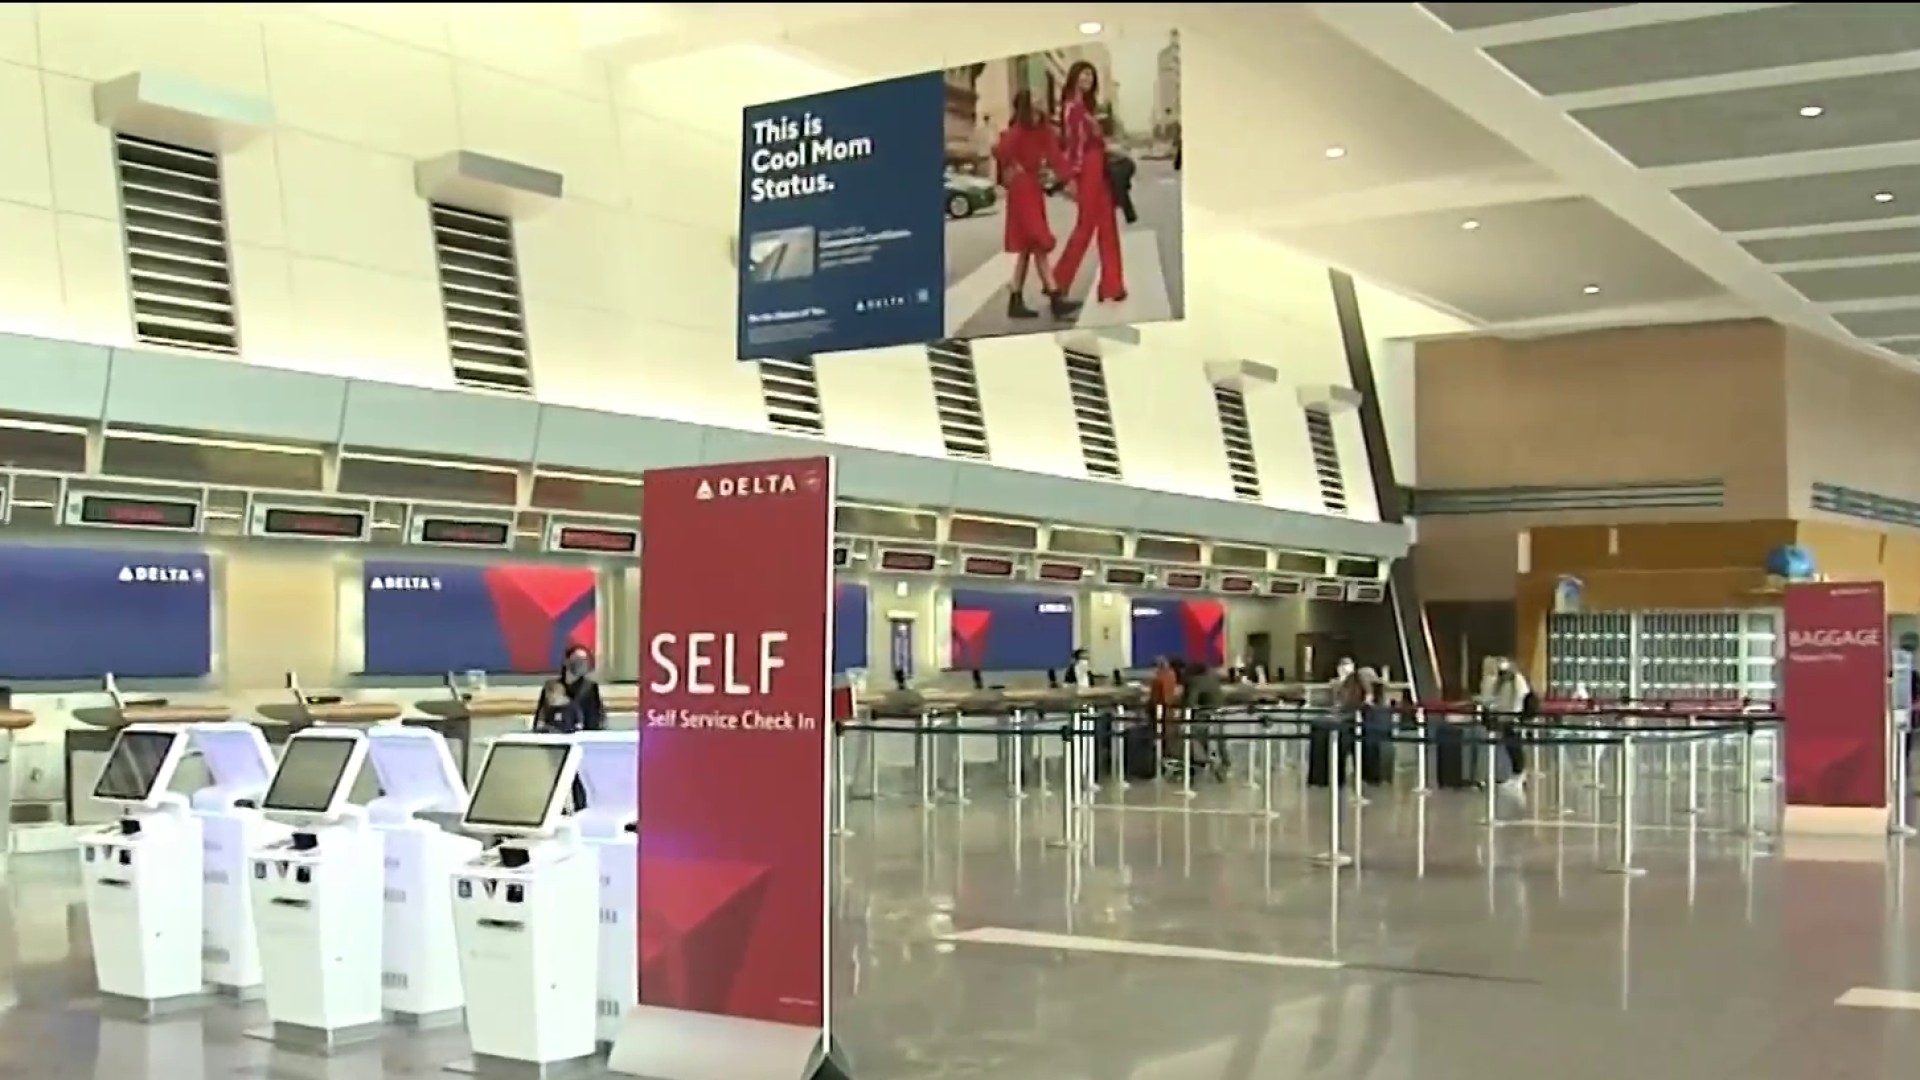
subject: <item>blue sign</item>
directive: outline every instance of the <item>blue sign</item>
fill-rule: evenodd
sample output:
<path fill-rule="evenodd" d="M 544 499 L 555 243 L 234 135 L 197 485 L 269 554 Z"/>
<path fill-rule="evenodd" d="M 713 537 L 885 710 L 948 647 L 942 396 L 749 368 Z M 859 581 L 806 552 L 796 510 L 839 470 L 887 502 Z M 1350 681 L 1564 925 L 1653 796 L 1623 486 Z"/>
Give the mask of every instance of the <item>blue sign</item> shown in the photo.
<path fill-rule="evenodd" d="M 869 595 L 867 586 L 855 583 L 836 584 L 833 616 L 832 669 L 837 674 L 853 669 L 865 669 L 868 665 L 868 629 Z"/>
<path fill-rule="evenodd" d="M 954 590 L 950 632 L 950 657 L 952 669 L 988 671 L 1032 671 L 1067 668 L 1071 663 L 1076 641 L 1075 603 L 1071 595 L 980 590 Z"/>
<path fill-rule="evenodd" d="M 589 567 L 535 564 L 450 564 L 370 560 L 363 566 L 364 636 L 363 673 L 381 675 L 430 675 L 477 670 L 495 674 L 548 674 L 557 672 L 566 649 L 576 644 L 597 649 L 597 572 Z"/>
<path fill-rule="evenodd" d="M 28 680 L 99 679 L 110 672 L 121 678 L 201 678 L 212 672 L 213 613 L 210 557 L 199 552 L 102 550 L 12 546 L 0 548 L 0 678 Z"/>
<path fill-rule="evenodd" d="M 741 360 L 788 358 L 886 346 L 1176 320 L 1184 316 L 1180 55 L 1177 34 L 1087 42 L 748 108 L 743 114 L 737 345 Z"/>

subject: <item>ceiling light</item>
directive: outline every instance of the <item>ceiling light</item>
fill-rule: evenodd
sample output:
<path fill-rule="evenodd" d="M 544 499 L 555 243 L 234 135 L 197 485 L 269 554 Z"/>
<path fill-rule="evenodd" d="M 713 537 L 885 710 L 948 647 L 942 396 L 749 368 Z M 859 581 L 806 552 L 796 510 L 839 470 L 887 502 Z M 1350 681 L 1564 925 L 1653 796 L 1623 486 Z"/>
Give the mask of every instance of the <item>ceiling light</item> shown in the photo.
<path fill-rule="evenodd" d="M 1329 159 L 1340 159 L 1346 157 L 1347 151 L 1343 146 L 1328 146 L 1324 152 L 1325 157 Z"/>
<path fill-rule="evenodd" d="M 1103 24 L 1096 21 L 1087 21 L 1079 24 L 1079 31 L 1085 35 L 1095 35 L 1100 33 L 1103 29 Z"/>
<path fill-rule="evenodd" d="M 1884 191 L 1873 194 L 1874 201 L 1880 203 L 1888 203 L 1894 200 L 1894 193 Z"/>
<path fill-rule="evenodd" d="M 1798 111 L 1800 116 L 1806 118 L 1815 118 L 1823 115 L 1825 111 L 1823 107 L 1818 105 L 1807 105 L 1801 107 Z"/>
<path fill-rule="evenodd" d="M 1477 230 L 1481 227 L 1481 223 L 1476 219 L 1466 219 L 1460 224 L 1460 228 L 1465 231 L 1473 231 Z"/>
<path fill-rule="evenodd" d="M 1588 284 L 1583 287 L 1582 292 L 1589 296 L 1598 294 L 1601 290 L 1600 286 L 1596 284 Z"/>

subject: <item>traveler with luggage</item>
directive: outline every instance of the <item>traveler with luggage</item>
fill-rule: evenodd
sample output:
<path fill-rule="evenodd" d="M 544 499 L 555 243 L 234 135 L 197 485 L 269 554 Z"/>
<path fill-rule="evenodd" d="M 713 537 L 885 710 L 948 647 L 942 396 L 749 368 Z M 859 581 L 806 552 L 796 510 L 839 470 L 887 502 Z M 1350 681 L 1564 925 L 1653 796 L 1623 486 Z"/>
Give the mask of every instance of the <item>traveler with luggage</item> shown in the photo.
<path fill-rule="evenodd" d="M 1183 702 L 1188 712 L 1188 721 L 1191 726 L 1190 737 L 1195 740 L 1193 760 L 1196 766 L 1205 764 L 1216 778 L 1224 778 L 1230 766 L 1226 734 L 1215 716 L 1225 703 L 1220 675 L 1206 663 L 1194 663 L 1187 666 L 1186 687 L 1183 694 Z"/>
<path fill-rule="evenodd" d="M 582 731 L 596 731 L 605 729 L 606 714 L 597 683 L 593 678 L 594 661 L 592 652 L 584 646 L 575 644 L 567 649 L 558 676 L 543 685 L 533 720 L 533 731 L 538 732 L 572 734 Z M 583 783 L 576 778 L 572 790 L 572 803 L 575 809 L 585 806 L 586 801 Z"/>
<path fill-rule="evenodd" d="M 1510 774 L 1503 782 L 1493 775 L 1484 779 L 1488 783 L 1502 782 L 1517 792 L 1524 788 L 1528 763 L 1524 742 L 1523 726 L 1537 710 L 1537 701 L 1525 677 L 1515 667 L 1511 658 L 1501 657 L 1494 662 L 1491 677 L 1483 681 L 1479 704 L 1487 716 L 1489 737 L 1497 738 L 1510 768 Z"/>
<path fill-rule="evenodd" d="M 1361 711 L 1359 759 L 1362 784 L 1378 786 L 1390 784 L 1393 776 L 1394 744 L 1392 740 L 1396 724 L 1396 716 L 1388 683 L 1370 668 L 1362 668 L 1360 674 L 1361 681 L 1366 690 L 1366 700 Z"/>
<path fill-rule="evenodd" d="M 1339 768 L 1344 778 L 1351 757 L 1361 710 L 1366 700 L 1366 693 L 1354 663 L 1350 658 L 1342 658 L 1336 669 L 1336 677 L 1329 686 L 1330 716 L 1312 721 L 1309 740 L 1308 785 L 1315 787 L 1330 786 L 1333 768 Z"/>

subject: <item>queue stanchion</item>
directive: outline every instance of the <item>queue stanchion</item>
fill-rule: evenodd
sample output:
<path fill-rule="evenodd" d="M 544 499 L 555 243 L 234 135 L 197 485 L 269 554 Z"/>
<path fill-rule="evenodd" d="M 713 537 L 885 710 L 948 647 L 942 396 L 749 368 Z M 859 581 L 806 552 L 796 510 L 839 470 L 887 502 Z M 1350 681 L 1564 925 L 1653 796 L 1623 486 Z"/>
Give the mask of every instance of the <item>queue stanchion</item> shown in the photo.
<path fill-rule="evenodd" d="M 1700 739 L 1698 731 L 1699 717 L 1692 716 L 1687 719 L 1686 772 L 1686 803 L 1684 813 L 1689 816 L 1699 816 L 1703 811 L 1702 801 L 1699 796 L 1699 755 Z"/>
<path fill-rule="evenodd" d="M 1739 771 L 1742 779 L 1739 789 L 1742 799 L 1741 821 L 1735 829 L 1735 834 L 1750 837 L 1758 835 L 1756 815 L 1757 785 L 1752 779 L 1756 745 L 1754 721 L 1744 718 L 1737 754 Z"/>
<path fill-rule="evenodd" d="M 1192 799 L 1197 796 L 1193 785 L 1193 714 L 1191 710 L 1183 710 L 1180 732 L 1181 738 L 1181 798 Z"/>
<path fill-rule="evenodd" d="M 1008 722 L 1012 740 L 1009 757 L 1009 797 L 1016 801 L 1026 799 L 1025 782 L 1025 764 L 1028 752 L 1028 740 L 1023 737 L 1022 732 L 1021 713 L 1017 709 L 1009 714 Z"/>
<path fill-rule="evenodd" d="M 1076 729 L 1070 717 L 1061 729 L 1064 760 L 1062 782 L 1060 786 L 1061 826 L 1059 836 L 1046 842 L 1048 847 L 1064 850 L 1077 850 L 1081 845 L 1081 824 L 1078 812 L 1079 794 L 1073 760 L 1075 756 Z"/>
<path fill-rule="evenodd" d="M 1259 737 L 1260 767 L 1262 775 L 1261 791 L 1263 816 L 1269 819 L 1277 816 L 1274 806 L 1274 789 L 1276 785 L 1273 770 L 1275 737 L 1270 725 L 1263 717 L 1257 732 Z"/>
<path fill-rule="evenodd" d="M 1888 727 L 1890 741 L 1888 778 L 1889 786 L 1889 817 L 1888 832 L 1890 836 L 1907 837 L 1915 835 L 1916 831 L 1909 820 L 1909 805 L 1910 791 L 1906 725 L 1901 722 L 1900 714 L 1895 713 L 1890 716 Z"/>
<path fill-rule="evenodd" d="M 1617 794 L 1619 807 L 1614 865 L 1606 868 L 1609 873 L 1630 877 L 1644 876 L 1646 870 L 1635 864 L 1635 812 L 1637 767 L 1634 736 L 1626 734 L 1615 748 Z"/>
<path fill-rule="evenodd" d="M 876 802 L 880 799 L 880 779 L 878 731 L 871 728 L 864 732 L 867 756 L 867 766 L 868 778 L 867 799 Z M 874 719 L 869 715 L 869 723 Z"/>
<path fill-rule="evenodd" d="M 964 726 L 964 717 L 956 714 L 953 725 L 955 730 L 952 739 L 952 754 L 954 778 L 953 793 L 953 805 L 964 807 L 969 804 L 966 787 L 967 762 L 966 757 L 966 740 L 960 729 Z"/>
<path fill-rule="evenodd" d="M 1416 705 L 1413 712 L 1416 741 L 1416 759 L 1417 781 L 1414 793 L 1417 797 L 1424 798 L 1430 795 L 1434 789 L 1431 772 L 1430 753 L 1431 733 L 1426 712 L 1424 706 Z"/>
<path fill-rule="evenodd" d="M 1483 787 L 1485 794 L 1482 825 L 1488 827 L 1496 827 L 1499 823 L 1498 810 L 1498 740 L 1494 738 L 1492 727 L 1483 727 L 1485 752 L 1484 764 L 1485 772 Z"/>
<path fill-rule="evenodd" d="M 1343 797 L 1343 769 L 1339 760 L 1339 744 L 1342 733 L 1343 721 L 1335 718 L 1330 753 L 1333 758 L 1329 772 L 1329 797 L 1328 802 L 1329 824 L 1329 846 L 1327 851 L 1313 857 L 1312 863 L 1337 871 L 1353 865 L 1354 857 L 1343 851 L 1343 812 L 1345 804 Z"/>
<path fill-rule="evenodd" d="M 918 723 L 911 733 L 914 743 L 913 763 L 917 796 L 917 805 L 923 809 L 931 809 L 935 801 L 935 778 L 933 764 L 929 759 L 934 749 L 929 745 L 927 732 L 933 721 L 931 714 L 923 712 Z"/>
<path fill-rule="evenodd" d="M 1130 789 L 1125 764 L 1127 734 L 1131 721 L 1117 706 L 1110 714 L 1110 729 L 1107 741 L 1108 751 L 1108 786 L 1112 791 L 1123 792 Z"/>
<path fill-rule="evenodd" d="M 835 720 L 833 728 L 832 777 L 834 794 L 832 835 L 839 837 L 851 836 L 852 832 L 849 826 L 847 809 L 849 781 L 846 758 L 846 746 L 848 734 L 843 723 Z"/>

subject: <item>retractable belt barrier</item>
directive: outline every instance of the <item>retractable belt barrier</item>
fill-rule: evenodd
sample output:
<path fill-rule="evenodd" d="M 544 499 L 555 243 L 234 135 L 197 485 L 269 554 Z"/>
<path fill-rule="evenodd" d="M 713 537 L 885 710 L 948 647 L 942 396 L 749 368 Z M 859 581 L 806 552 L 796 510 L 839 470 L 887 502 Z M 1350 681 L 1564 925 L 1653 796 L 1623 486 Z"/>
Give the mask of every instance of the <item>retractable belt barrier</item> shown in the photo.
<path fill-rule="evenodd" d="M 1201 740 L 1216 751 L 1233 741 L 1251 749 L 1254 763 L 1242 783 L 1263 793 L 1258 815 L 1273 819 L 1278 749 L 1328 739 L 1329 849 L 1313 857 L 1316 864 L 1338 869 L 1355 861 L 1344 849 L 1343 805 L 1367 805 L 1357 783 L 1342 792 L 1349 749 L 1365 743 L 1411 744 L 1417 752 L 1418 798 L 1433 791 L 1432 751 L 1442 730 L 1465 751 L 1476 748 L 1485 755 L 1485 827 L 1499 827 L 1498 755 L 1512 743 L 1552 752 L 1559 813 L 1568 815 L 1565 790 L 1572 752 L 1584 752 L 1589 788 L 1601 789 L 1607 772 L 1618 808 L 1613 872 L 1639 875 L 1634 848 L 1636 788 L 1648 749 L 1657 748 L 1663 756 L 1661 775 L 1671 782 L 1684 759 L 1685 814 L 1701 814 L 1702 752 L 1712 755 L 1707 767 L 1720 773 L 1732 757 L 1743 798 L 1737 835 L 1758 835 L 1756 789 L 1778 777 L 1778 737 L 1764 777 L 1757 777 L 1759 738 L 1783 727 L 1779 714 L 1715 709 L 1596 708 L 1541 716 L 1502 714 L 1479 708 L 1410 706 L 1395 708 L 1395 726 L 1381 729 L 1350 713 L 1305 705 L 1242 705 L 1210 710 L 1182 710 L 1169 722 L 1138 708 L 1103 704 L 1065 714 L 1035 710 L 929 710 L 836 722 L 834 831 L 846 835 L 848 799 L 881 797 L 879 736 L 913 737 L 914 800 L 923 808 L 968 802 L 968 741 L 995 739 L 1010 799 L 1026 799 L 1031 780 L 1042 798 L 1053 795 L 1049 766 L 1058 761 L 1061 827 L 1051 846 L 1079 849 L 1086 841 L 1085 811 L 1125 804 L 1097 802 L 1099 754 L 1108 751 L 1107 788 L 1129 788 L 1125 764 L 1127 734 L 1146 726 L 1158 744 L 1164 732 L 1178 740 L 1178 758 L 1158 773 L 1161 784 L 1174 772 L 1182 798 L 1194 798 L 1194 743 Z M 854 795 L 848 745 L 853 735 L 865 735 L 866 791 Z M 1900 822 L 1904 825 L 1905 800 L 1898 799 Z M 1612 753 L 1611 771 L 1602 766 L 1605 754 Z"/>

